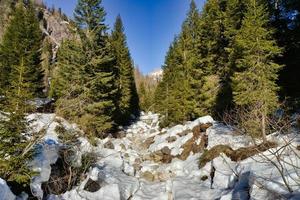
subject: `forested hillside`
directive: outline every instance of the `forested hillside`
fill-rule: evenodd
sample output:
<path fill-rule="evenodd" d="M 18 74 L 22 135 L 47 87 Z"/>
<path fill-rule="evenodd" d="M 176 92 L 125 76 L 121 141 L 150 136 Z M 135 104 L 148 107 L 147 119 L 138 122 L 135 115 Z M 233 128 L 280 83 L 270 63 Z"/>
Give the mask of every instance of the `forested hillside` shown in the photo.
<path fill-rule="evenodd" d="M 295 77 L 299 75 L 299 54 L 299 19 L 299 1 L 272 1 L 238 0 L 220 1 L 208 0 L 201 12 L 197 9 L 196 4 L 192 1 L 190 8 L 180 34 L 176 36 L 168 51 L 165 62 L 163 79 L 157 87 L 155 99 L 156 103 L 155 110 L 165 116 L 164 121 L 165 125 L 187 121 L 207 114 L 211 114 L 219 118 L 232 110 L 242 110 L 248 115 L 259 119 L 253 121 L 253 117 L 247 117 L 252 119 L 250 125 L 254 123 L 259 126 L 265 119 L 284 103 L 286 108 L 294 110 L 299 108 L 299 79 Z"/>
<path fill-rule="evenodd" d="M 20 182 L 28 183 L 29 177 L 25 175 L 27 168 L 25 163 L 32 153 L 26 152 L 20 156 L 20 152 L 32 145 L 22 133 L 27 132 L 26 114 L 36 111 L 36 101 L 40 98 L 52 98 L 55 102 L 55 113 L 73 122 L 77 123 L 90 139 L 97 137 L 105 137 L 108 133 L 117 131 L 118 126 L 126 125 L 139 115 L 139 101 L 135 83 L 133 62 L 127 44 L 122 21 L 120 15 L 116 20 L 115 26 L 111 34 L 105 24 L 105 12 L 100 1 L 89 1 L 85 0 L 79 1 L 74 14 L 74 22 L 70 20 L 60 11 L 46 8 L 42 3 L 29 1 L 1 1 L 1 6 L 6 12 L 1 13 L 4 17 L 2 22 L 5 26 L 0 48 L 0 104 L 1 116 L 8 120 L 1 120 L 0 130 L 1 134 L 1 168 L 0 173 L 2 177 Z M 16 156 L 15 159 L 4 160 L 8 156 Z M 15 147 L 10 146 L 13 141 Z"/>

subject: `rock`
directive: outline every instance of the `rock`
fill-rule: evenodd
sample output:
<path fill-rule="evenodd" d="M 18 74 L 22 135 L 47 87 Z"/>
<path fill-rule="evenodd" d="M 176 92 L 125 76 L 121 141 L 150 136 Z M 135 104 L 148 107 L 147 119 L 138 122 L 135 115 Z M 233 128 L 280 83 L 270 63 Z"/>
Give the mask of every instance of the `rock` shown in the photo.
<path fill-rule="evenodd" d="M 152 160 L 152 154 L 150 155 L 151 154 L 147 154 L 143 155 L 142 161 L 143 159 L 143 161 Z"/>
<path fill-rule="evenodd" d="M 154 143 L 154 136 L 149 138 L 148 138 L 143 142 L 142 146 L 144 149 L 148 149 L 150 146 L 150 145 Z"/>
<path fill-rule="evenodd" d="M 118 133 L 117 131 L 116 138 L 122 138 L 126 137 L 126 132 L 124 131 L 119 131 Z"/>
<path fill-rule="evenodd" d="M 104 148 L 110 149 L 114 149 L 114 145 L 113 144 L 111 141 L 109 141 L 104 144 Z"/>
<path fill-rule="evenodd" d="M 188 156 L 189 156 L 192 151 L 194 142 L 194 139 L 192 138 L 189 140 L 182 146 L 183 150 L 181 154 L 180 154 L 178 158 L 182 160 L 186 160 Z"/>
<path fill-rule="evenodd" d="M 206 132 L 206 130 L 214 124 L 211 123 L 207 123 L 205 124 L 201 124 L 200 127 L 201 132 Z"/>
<path fill-rule="evenodd" d="M 149 133 L 152 134 L 157 132 L 158 131 L 154 129 L 150 129 Z"/>
<path fill-rule="evenodd" d="M 170 154 L 164 154 L 163 157 L 162 162 L 165 163 L 171 163 L 173 158 L 174 157 Z"/>
<path fill-rule="evenodd" d="M 161 162 L 163 159 L 163 153 L 161 151 L 157 151 L 159 152 L 156 152 L 152 154 L 151 155 L 151 160 L 153 160 L 155 162 Z"/>
<path fill-rule="evenodd" d="M 122 143 L 121 145 L 120 143 L 120 146 L 122 150 L 126 150 L 126 146 Z"/>
<path fill-rule="evenodd" d="M 142 178 L 150 182 L 153 182 L 155 178 L 155 177 L 151 172 L 147 171 L 145 173 L 144 171 L 141 175 L 141 179 Z"/>
<path fill-rule="evenodd" d="M 201 181 L 204 181 L 208 179 L 208 176 L 206 175 L 204 175 L 201 177 Z"/>
<path fill-rule="evenodd" d="M 139 163 L 135 163 L 131 166 L 133 166 L 135 172 L 136 172 L 140 171 L 142 167 L 141 166 Z"/>
<path fill-rule="evenodd" d="M 167 138 L 166 137 L 166 141 L 169 143 L 171 143 L 177 140 L 177 137 L 175 136 L 171 136 Z"/>
<path fill-rule="evenodd" d="M 191 130 L 186 130 L 184 131 L 177 134 L 177 135 L 181 137 L 185 136 L 191 132 Z"/>
<path fill-rule="evenodd" d="M 99 190 L 100 190 L 101 187 L 99 183 L 95 181 L 94 181 L 91 179 L 89 179 L 85 185 L 84 188 L 85 191 L 91 192 L 95 192 Z"/>
<path fill-rule="evenodd" d="M 212 126 L 212 123 L 208 123 L 206 124 L 202 124 L 195 126 L 192 130 L 194 136 L 197 136 L 195 135 L 199 136 L 201 133 L 206 132 L 207 129 Z"/>
<path fill-rule="evenodd" d="M 157 180 L 161 182 L 164 182 L 168 180 L 173 177 L 174 177 L 176 176 L 172 173 L 158 172 L 159 173 L 155 174 L 155 180 Z"/>
<path fill-rule="evenodd" d="M 151 157 L 154 162 L 170 163 L 172 161 L 173 157 L 171 154 L 171 150 L 167 147 L 164 147 L 164 148 L 160 150 L 155 152 L 156 153 L 151 154 Z"/>
<path fill-rule="evenodd" d="M 166 155 L 169 154 L 171 154 L 171 150 L 167 147 L 163 147 L 161 150 L 162 153 Z"/>

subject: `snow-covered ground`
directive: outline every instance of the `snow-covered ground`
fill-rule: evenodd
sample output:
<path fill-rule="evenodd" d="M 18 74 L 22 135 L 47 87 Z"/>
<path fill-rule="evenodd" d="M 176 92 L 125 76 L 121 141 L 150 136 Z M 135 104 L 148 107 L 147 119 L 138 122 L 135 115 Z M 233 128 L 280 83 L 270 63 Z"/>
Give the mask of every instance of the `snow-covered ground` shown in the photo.
<path fill-rule="evenodd" d="M 60 195 L 51 195 L 46 198 L 50 200 L 141 200 L 209 200 L 219 199 L 223 200 L 236 199 L 271 200 L 278 199 L 300 199 L 300 151 L 296 149 L 300 141 L 297 133 L 286 136 L 275 134 L 268 137 L 280 143 L 278 147 L 238 162 L 231 161 L 226 155 L 222 154 L 209 162 L 199 170 L 199 159 L 205 146 L 208 150 L 217 145 L 229 145 L 233 149 L 252 145 L 250 138 L 236 135 L 230 128 L 215 121 L 209 116 L 200 118 L 192 122 L 161 130 L 159 126 L 159 115 L 151 113 L 142 114 L 139 120 L 125 130 L 126 134 L 124 138 L 108 138 L 98 141 L 97 146 L 93 146 L 83 137 L 78 138 L 80 143 L 76 160 L 80 163 L 82 155 L 88 152 L 93 152 L 97 157 L 97 162 L 90 170 L 84 181 L 70 191 Z M 39 176 L 33 178 L 31 189 L 36 197 L 43 198 L 43 192 L 40 184 L 48 180 L 51 172 L 51 164 L 55 163 L 58 157 L 58 150 L 62 145 L 55 128 L 60 125 L 73 132 L 81 132 L 75 124 L 71 124 L 53 114 L 31 114 L 27 119 L 34 120 L 31 127 L 36 131 L 44 130 L 45 134 L 41 136 L 39 147 L 39 153 L 31 164 L 35 171 L 40 172 Z M 5 181 L 0 178 L 0 199 L 11 200 L 15 198 L 7 186 Z M 102 186 L 96 193 L 84 190 L 85 186 L 89 180 L 97 182 Z M 211 124 L 212 126 L 208 128 L 203 129 L 202 125 Z M 212 184 L 211 177 L 213 169 L 215 170 Z M 292 140 L 289 146 L 285 147 L 286 142 Z M 207 145 L 202 143 L 207 136 Z M 277 159 L 275 155 L 280 155 L 280 163 Z"/>

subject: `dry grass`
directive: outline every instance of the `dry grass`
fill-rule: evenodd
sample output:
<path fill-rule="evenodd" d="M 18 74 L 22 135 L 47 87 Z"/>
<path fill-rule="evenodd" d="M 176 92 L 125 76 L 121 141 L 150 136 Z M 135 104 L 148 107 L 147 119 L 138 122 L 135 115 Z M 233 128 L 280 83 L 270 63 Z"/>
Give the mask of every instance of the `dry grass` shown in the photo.
<path fill-rule="evenodd" d="M 245 147 L 234 150 L 229 146 L 227 145 L 219 145 L 215 146 L 209 150 L 205 151 L 200 158 L 199 163 L 199 168 L 205 167 L 206 163 L 207 163 L 211 161 L 222 153 L 223 153 L 227 156 L 233 161 L 240 161 L 255 155 L 261 152 L 263 152 L 271 148 L 273 148 L 277 146 L 276 142 L 271 142 L 269 141 L 256 146 Z"/>

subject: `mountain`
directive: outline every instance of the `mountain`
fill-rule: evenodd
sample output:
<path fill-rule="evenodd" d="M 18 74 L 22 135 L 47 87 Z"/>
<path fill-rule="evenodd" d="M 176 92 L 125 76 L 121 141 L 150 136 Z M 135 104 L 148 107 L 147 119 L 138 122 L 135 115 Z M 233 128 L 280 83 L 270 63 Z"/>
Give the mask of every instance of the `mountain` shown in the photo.
<path fill-rule="evenodd" d="M 161 81 L 163 76 L 163 70 L 161 69 L 157 69 L 152 72 L 148 74 L 150 75 L 147 75 L 154 80 L 157 81 Z"/>
<path fill-rule="evenodd" d="M 34 0 L 35 3 L 37 15 L 40 21 L 40 27 L 43 32 L 44 36 L 44 40 L 49 40 L 52 45 L 54 53 L 55 53 L 63 39 L 73 37 L 74 34 L 70 31 L 75 28 L 73 27 L 71 22 L 66 15 L 61 12 L 61 9 L 47 8 L 41 0 Z M 0 0 L 0 41 L 6 28 L 9 21 L 11 13 L 13 9 L 17 4 L 18 0 Z"/>

